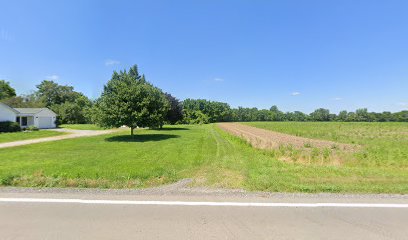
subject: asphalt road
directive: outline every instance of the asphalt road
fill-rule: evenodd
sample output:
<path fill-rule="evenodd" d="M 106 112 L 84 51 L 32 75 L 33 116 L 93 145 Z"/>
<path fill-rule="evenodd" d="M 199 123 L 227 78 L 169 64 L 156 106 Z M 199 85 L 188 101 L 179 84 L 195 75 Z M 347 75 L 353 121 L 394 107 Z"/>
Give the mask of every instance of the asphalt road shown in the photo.
<path fill-rule="evenodd" d="M 303 203 L 313 204 L 317 202 L 340 204 L 366 203 L 371 204 L 408 204 L 407 197 L 392 196 L 324 195 L 264 195 L 196 193 L 192 194 L 180 193 L 125 193 L 53 192 L 14 192 L 0 191 L 0 202 L 0 239 L 196 239 L 352 239 L 408 239 L 408 208 L 390 207 L 304 207 L 295 205 Z M 291 207 L 282 207 L 258 206 L 254 207 L 242 206 L 209 206 L 204 203 L 215 203 L 285 203 L 296 204 Z M 77 202 L 45 202 L 48 198 L 66 201 L 77 199 L 93 199 L 100 202 L 81 203 Z M 29 199 L 46 199 L 38 202 L 15 201 L 22 198 Z M 203 201 L 204 205 L 188 206 L 183 203 Z M 129 202 L 104 203 L 105 199 Z M 170 201 L 184 201 L 171 205 L 164 205 Z M 161 203 L 151 202 L 157 200 Z"/>

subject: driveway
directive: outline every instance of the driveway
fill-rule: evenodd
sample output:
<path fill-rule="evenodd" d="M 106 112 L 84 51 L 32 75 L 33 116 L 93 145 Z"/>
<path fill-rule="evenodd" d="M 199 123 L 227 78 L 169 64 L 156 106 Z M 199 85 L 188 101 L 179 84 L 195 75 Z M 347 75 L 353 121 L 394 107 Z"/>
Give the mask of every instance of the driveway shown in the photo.
<path fill-rule="evenodd" d="M 3 143 L 0 144 L 0 149 L 2 148 L 6 148 L 19 146 L 32 144 L 44 142 L 56 141 L 60 140 L 76 138 L 81 137 L 97 136 L 100 135 L 112 133 L 120 130 L 116 129 L 106 130 L 84 130 L 62 129 L 53 129 L 51 130 L 46 130 L 49 131 L 54 131 L 67 133 L 68 134 L 58 136 L 42 138 L 26 140 L 18 141 Z"/>

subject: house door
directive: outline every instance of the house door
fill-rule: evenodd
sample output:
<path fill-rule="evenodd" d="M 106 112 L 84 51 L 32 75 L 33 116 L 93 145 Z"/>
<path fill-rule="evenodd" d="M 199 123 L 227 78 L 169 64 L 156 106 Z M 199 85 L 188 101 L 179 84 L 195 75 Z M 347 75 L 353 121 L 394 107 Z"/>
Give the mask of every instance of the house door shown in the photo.
<path fill-rule="evenodd" d="M 22 120 L 21 126 L 27 126 L 28 119 L 26 118 L 28 117 L 21 117 L 21 122 Z"/>

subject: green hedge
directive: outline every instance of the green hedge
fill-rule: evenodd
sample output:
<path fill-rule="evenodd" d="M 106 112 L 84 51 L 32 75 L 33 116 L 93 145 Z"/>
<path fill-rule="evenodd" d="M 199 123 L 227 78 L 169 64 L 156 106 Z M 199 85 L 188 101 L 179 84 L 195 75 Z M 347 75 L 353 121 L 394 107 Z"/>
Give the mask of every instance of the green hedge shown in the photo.
<path fill-rule="evenodd" d="M 18 123 L 9 121 L 5 121 L 7 122 L 0 122 L 0 132 L 16 132 L 21 131 L 20 125 Z"/>

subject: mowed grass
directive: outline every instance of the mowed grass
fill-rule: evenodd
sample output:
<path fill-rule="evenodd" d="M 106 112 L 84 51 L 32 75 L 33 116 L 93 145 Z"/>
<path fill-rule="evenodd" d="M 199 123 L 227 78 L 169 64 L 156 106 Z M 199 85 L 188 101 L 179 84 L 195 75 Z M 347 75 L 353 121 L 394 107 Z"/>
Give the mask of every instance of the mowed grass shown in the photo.
<path fill-rule="evenodd" d="M 367 166 L 372 167 L 396 167 L 408 169 L 408 123 L 366 123 L 320 122 L 251 122 L 245 124 L 256 127 L 303 137 L 328 140 L 341 143 L 354 144 L 361 146 L 360 150 L 351 155 L 348 160 L 343 163 L 347 165 L 352 166 L 363 167 Z"/>
<path fill-rule="evenodd" d="M 373 193 L 408 193 L 408 170 L 405 164 L 380 166 L 369 164 L 365 166 L 324 166 L 287 163 L 277 160 L 271 152 L 254 149 L 241 139 L 225 133 L 214 124 L 198 126 L 178 126 L 161 130 L 139 130 L 134 138 L 129 137 L 127 132 L 119 132 L 114 134 L 44 143 L 0 150 L 0 183 L 4 186 L 67 187 L 135 188 L 156 186 L 177 181 L 186 178 L 193 178 L 192 186 L 207 186 L 217 188 L 230 188 L 254 191 L 289 192 L 350 192 Z"/>
<path fill-rule="evenodd" d="M 47 131 L 41 130 L 39 131 L 28 131 L 24 132 L 4 133 L 0 133 L 0 143 L 3 143 L 16 141 L 33 139 L 47 137 L 56 136 L 64 134 L 64 133 L 53 131 Z"/>
<path fill-rule="evenodd" d="M 103 130 L 105 129 L 94 124 L 63 124 L 58 127 L 62 128 L 78 130 Z"/>

